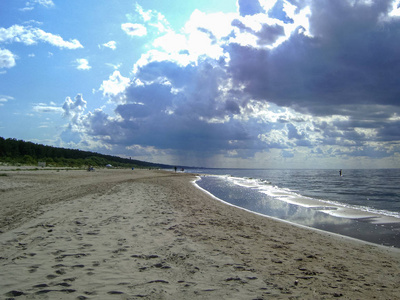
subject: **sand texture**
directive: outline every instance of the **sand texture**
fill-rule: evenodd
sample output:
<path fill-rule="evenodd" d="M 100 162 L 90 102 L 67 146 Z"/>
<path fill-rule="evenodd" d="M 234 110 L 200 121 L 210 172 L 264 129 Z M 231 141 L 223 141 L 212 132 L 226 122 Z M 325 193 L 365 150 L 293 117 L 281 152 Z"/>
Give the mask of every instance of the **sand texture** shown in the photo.
<path fill-rule="evenodd" d="M 189 174 L 178 174 L 161 171 L 137 170 L 101 170 L 93 172 L 65 170 L 15 171 L 1 171 L 0 184 L 0 299 L 23 299 L 338 299 L 400 299 L 400 251 L 381 247 L 307 229 L 253 214 L 221 203 L 191 184 L 195 177 Z"/>

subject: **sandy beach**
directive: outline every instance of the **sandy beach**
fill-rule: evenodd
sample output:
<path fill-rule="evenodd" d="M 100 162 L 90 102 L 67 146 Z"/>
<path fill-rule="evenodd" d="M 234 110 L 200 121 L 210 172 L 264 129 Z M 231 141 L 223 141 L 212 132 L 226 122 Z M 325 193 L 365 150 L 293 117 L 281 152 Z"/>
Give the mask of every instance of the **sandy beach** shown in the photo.
<path fill-rule="evenodd" d="M 400 249 L 387 248 L 297 226 L 254 214 L 222 203 L 193 185 L 196 175 L 163 171 L 103 169 L 90 172 L 79 170 L 5 170 L 0 167 L 0 298 L 5 299 L 334 299 L 400 299 Z"/>

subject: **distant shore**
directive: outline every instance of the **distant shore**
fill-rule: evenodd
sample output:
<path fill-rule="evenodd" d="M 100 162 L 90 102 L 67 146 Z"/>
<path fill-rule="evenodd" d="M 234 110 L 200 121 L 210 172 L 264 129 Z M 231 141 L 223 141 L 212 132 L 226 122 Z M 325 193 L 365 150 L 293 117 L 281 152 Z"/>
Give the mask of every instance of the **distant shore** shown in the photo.
<path fill-rule="evenodd" d="M 400 293 L 400 250 L 373 245 L 296 226 L 250 213 L 218 201 L 192 184 L 196 175 L 161 171 L 116 169 L 101 169 L 91 172 L 80 170 L 58 170 L 12 171 L 0 168 L 0 278 L 0 296 L 21 299 L 44 296 L 49 298 L 70 299 L 103 299 L 111 296 L 116 299 L 329 299 L 396 299 Z"/>

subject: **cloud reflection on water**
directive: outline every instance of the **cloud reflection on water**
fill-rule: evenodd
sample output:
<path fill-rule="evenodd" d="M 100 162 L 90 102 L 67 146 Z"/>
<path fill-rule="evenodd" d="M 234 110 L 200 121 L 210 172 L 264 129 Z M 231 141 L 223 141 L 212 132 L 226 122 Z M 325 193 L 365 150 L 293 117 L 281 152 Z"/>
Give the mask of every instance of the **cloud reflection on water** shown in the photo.
<path fill-rule="evenodd" d="M 231 180 L 227 177 L 207 176 L 196 182 L 200 187 L 208 191 L 220 199 L 233 205 L 264 215 L 276 218 L 297 224 L 355 238 L 378 244 L 400 247 L 400 223 L 375 224 L 380 220 L 367 212 L 356 212 L 356 210 L 349 208 L 336 207 L 333 205 L 325 205 L 321 202 L 317 206 L 318 200 L 305 197 L 305 205 L 300 205 L 302 197 L 298 196 L 289 199 L 290 193 L 282 190 L 274 193 L 268 193 L 252 184 L 247 185 L 242 182 L 240 185 Z"/>

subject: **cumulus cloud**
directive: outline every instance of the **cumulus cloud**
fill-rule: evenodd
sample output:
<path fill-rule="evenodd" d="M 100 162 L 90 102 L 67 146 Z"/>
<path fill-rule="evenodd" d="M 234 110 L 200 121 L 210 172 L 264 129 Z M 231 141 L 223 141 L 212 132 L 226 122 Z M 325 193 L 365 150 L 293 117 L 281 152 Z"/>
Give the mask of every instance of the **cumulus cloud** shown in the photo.
<path fill-rule="evenodd" d="M 113 71 L 115 72 L 111 75 L 110 75 L 109 79 L 104 81 L 103 82 L 100 88 L 100 91 L 102 91 L 104 96 L 115 97 L 120 94 L 123 93 L 129 84 L 130 83 L 130 79 L 121 75 L 122 74 L 118 71 Z"/>
<path fill-rule="evenodd" d="M 206 14 L 196 10 L 182 31 L 176 32 L 170 30 L 157 36 L 152 45 L 157 49 L 151 49 L 137 61 L 130 80 L 116 71 L 99 87 L 103 94 L 115 102 L 114 116 L 100 109 L 83 115 L 83 109 L 73 116 L 79 116 L 80 134 L 91 136 L 105 144 L 136 149 L 139 144 L 142 151 L 155 150 L 184 157 L 242 159 L 270 154 L 286 160 L 309 156 L 344 157 L 386 157 L 399 150 L 400 105 L 398 99 L 400 66 L 398 58 L 400 23 L 398 18 L 389 16 L 393 8 L 391 1 L 341 1 L 313 0 L 302 2 L 293 0 L 283 1 L 277 0 L 268 6 L 265 1 L 238 1 L 240 14 Z M 132 35 L 148 34 L 143 24 L 125 23 L 125 31 Z M 140 16 L 146 24 L 157 14 L 153 11 L 139 10 Z M 68 112 L 73 102 L 70 98 L 64 112 Z"/>
<path fill-rule="evenodd" d="M 76 59 L 75 62 L 77 65 L 77 69 L 80 70 L 89 70 L 91 69 L 91 65 L 90 67 L 89 63 L 87 59 L 80 58 L 82 59 Z"/>
<path fill-rule="evenodd" d="M 139 36 L 139 37 L 147 35 L 147 30 L 145 26 L 141 24 L 125 23 L 121 25 L 122 30 L 127 34 L 131 36 Z"/>
<path fill-rule="evenodd" d="M 15 58 L 16 60 L 16 56 L 10 51 L 6 49 L 1 49 L 0 47 L 0 68 L 11 68 L 15 66 L 16 65 Z"/>
<path fill-rule="evenodd" d="M 84 145 L 84 146 L 88 146 L 88 141 L 84 141 L 86 134 L 88 125 L 84 123 L 85 116 L 84 113 L 87 103 L 83 98 L 82 94 L 77 94 L 73 101 L 70 97 L 66 97 L 66 98 L 62 106 L 63 117 L 69 120 L 69 122 L 60 136 L 62 143 L 68 146 L 73 147 L 80 143 Z M 89 140 L 93 140 L 93 136 L 87 136 Z"/>
<path fill-rule="evenodd" d="M 73 101 L 70 97 L 66 97 L 66 98 L 62 107 L 63 111 L 63 115 L 64 117 L 73 119 L 76 123 L 76 121 L 83 112 L 85 110 L 87 102 L 84 100 L 81 94 L 79 94 L 75 97 L 75 101 Z"/>
<path fill-rule="evenodd" d="M 398 32 L 399 23 L 397 19 L 391 19 L 382 23 L 381 16 L 388 13 L 390 1 L 378 1 L 368 5 L 363 2 L 356 2 L 353 6 L 350 1 L 311 1 L 310 30 L 312 36 L 303 35 L 303 31 L 294 31 L 289 39 L 273 50 L 231 45 L 230 53 L 231 57 L 230 70 L 237 83 L 246 83 L 246 91 L 256 98 L 272 101 L 282 106 L 286 106 L 320 115 L 337 113 L 348 114 L 341 105 L 367 102 L 371 103 L 396 104 L 397 86 L 400 86 L 399 78 L 394 75 L 400 67 L 394 52 L 399 41 Z"/>
<path fill-rule="evenodd" d="M 18 42 L 22 43 L 26 45 L 33 45 L 39 42 L 46 42 L 52 45 L 60 48 L 73 49 L 84 48 L 77 39 L 66 41 L 61 37 L 57 35 L 43 31 L 42 29 L 29 26 L 14 25 L 8 28 L 0 27 L 0 43 L 7 43 Z"/>
<path fill-rule="evenodd" d="M 246 155 L 251 155 L 262 147 L 256 137 L 252 136 L 252 132 L 239 120 L 235 120 L 234 116 L 240 113 L 240 106 L 232 100 L 234 94 L 228 93 L 221 88 L 226 80 L 223 68 L 214 61 L 210 60 L 199 63 L 198 67 L 188 65 L 186 67 L 167 62 L 154 62 L 141 68 L 138 72 L 135 82 L 131 80 L 124 90 L 124 102 L 118 104 L 115 110 L 117 117 L 111 118 L 101 110 L 85 115 L 87 133 L 106 143 L 117 145 L 140 145 L 146 149 L 158 149 L 162 151 L 195 151 L 203 156 L 214 154 L 218 154 L 227 149 L 245 152 L 251 146 L 254 150 L 248 151 Z M 119 77 L 120 73 L 114 73 L 114 79 Z M 163 74 L 163 78 L 158 77 Z"/>

